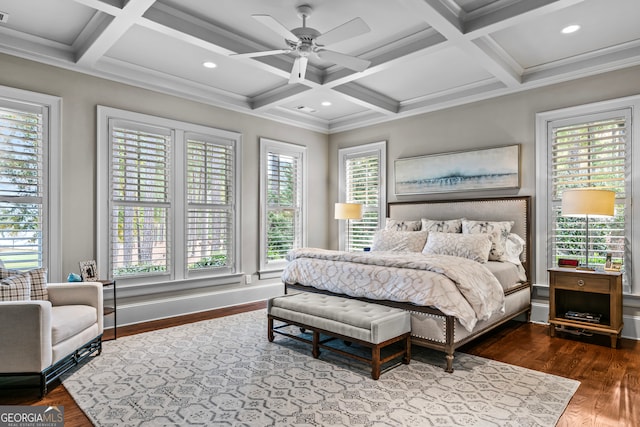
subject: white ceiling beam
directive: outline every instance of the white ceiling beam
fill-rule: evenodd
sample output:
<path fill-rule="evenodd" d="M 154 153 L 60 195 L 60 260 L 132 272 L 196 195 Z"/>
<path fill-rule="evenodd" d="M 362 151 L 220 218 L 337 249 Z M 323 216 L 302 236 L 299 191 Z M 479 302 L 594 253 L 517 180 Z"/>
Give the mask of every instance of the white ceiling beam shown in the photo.
<path fill-rule="evenodd" d="M 98 60 L 102 58 L 105 54 L 133 25 L 137 23 L 148 8 L 154 4 L 156 0 L 128 0 L 118 16 L 116 16 L 100 31 L 95 33 L 93 37 L 89 38 L 77 51 L 76 62 L 80 65 L 87 67 L 92 67 Z"/>
<path fill-rule="evenodd" d="M 300 84 L 287 84 L 254 97 L 250 101 L 251 108 L 254 110 L 264 110 L 294 99 L 309 91 L 310 87 Z"/>
<path fill-rule="evenodd" d="M 531 19 L 549 14 L 585 1 L 583 0 L 528 0 L 526 1 L 520 1 L 498 9 L 493 12 L 481 15 L 475 18 L 470 19 L 464 22 L 464 32 L 470 36 L 477 37 L 489 34 L 507 28 L 515 26 Z"/>
<path fill-rule="evenodd" d="M 333 90 L 337 92 L 350 101 L 356 104 L 364 107 L 387 115 L 392 114 L 396 114 L 399 110 L 399 102 L 380 93 L 371 90 L 361 85 L 353 82 L 340 86 L 334 87 Z"/>
<path fill-rule="evenodd" d="M 509 87 L 518 87 L 521 83 L 521 76 L 518 71 L 509 66 L 508 61 L 501 60 L 498 55 L 484 49 L 464 34 L 462 24 L 457 16 L 439 0 L 399 0 L 406 8 L 417 16 L 420 16 L 437 31 L 447 38 L 448 42 L 457 47 L 472 57 L 477 64 L 485 69 Z"/>

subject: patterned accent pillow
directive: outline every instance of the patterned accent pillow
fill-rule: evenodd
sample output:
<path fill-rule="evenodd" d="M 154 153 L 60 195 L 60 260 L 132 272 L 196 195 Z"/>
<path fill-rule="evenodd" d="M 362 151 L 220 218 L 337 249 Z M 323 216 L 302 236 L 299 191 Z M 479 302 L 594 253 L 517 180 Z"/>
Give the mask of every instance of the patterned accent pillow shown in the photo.
<path fill-rule="evenodd" d="M 427 238 L 428 232 L 424 231 L 405 231 L 383 230 L 378 230 L 375 235 L 371 251 L 386 251 L 409 252 L 421 252 L 425 245 Z"/>
<path fill-rule="evenodd" d="M 427 254 L 434 254 L 455 256 L 470 259 L 482 263 L 487 263 L 489 254 L 492 245 L 488 235 L 482 234 L 462 234 L 452 233 L 430 232 L 426 244 L 422 253 Z"/>
<path fill-rule="evenodd" d="M 514 223 L 513 221 L 484 221 L 470 220 L 462 219 L 462 232 L 465 234 L 488 234 L 492 243 L 492 247 L 489 256 L 489 260 L 496 261 L 506 261 L 506 257 L 505 253 L 506 249 L 506 242 Z"/>
<path fill-rule="evenodd" d="M 517 265 L 521 265 L 520 256 L 524 250 L 525 245 L 525 241 L 518 235 L 514 233 L 510 233 L 507 239 L 505 247 L 505 260 L 512 263 Z"/>
<path fill-rule="evenodd" d="M 462 233 L 462 219 L 444 220 L 434 220 L 423 218 L 421 219 L 422 229 L 423 230 L 435 232 L 452 233 Z"/>
<path fill-rule="evenodd" d="M 417 220 L 416 221 L 404 220 L 399 220 L 391 219 L 387 218 L 385 228 L 386 230 L 403 231 L 419 231 L 421 228 L 421 221 Z"/>
<path fill-rule="evenodd" d="M 47 279 L 47 269 L 43 267 L 25 272 L 17 270 L 12 270 L 0 267 L 0 279 L 4 279 L 16 275 L 30 275 L 30 300 L 48 300 Z"/>
<path fill-rule="evenodd" d="M 30 301 L 31 277 L 29 274 L 20 274 L 1 279 L 0 281 L 0 301 Z"/>

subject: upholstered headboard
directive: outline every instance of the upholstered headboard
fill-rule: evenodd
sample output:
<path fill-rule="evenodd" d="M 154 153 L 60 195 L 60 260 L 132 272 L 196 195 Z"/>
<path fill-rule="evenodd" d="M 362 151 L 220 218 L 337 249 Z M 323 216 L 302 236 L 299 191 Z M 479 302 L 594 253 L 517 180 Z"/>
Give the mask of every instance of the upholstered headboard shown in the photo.
<path fill-rule="evenodd" d="M 474 220 L 503 221 L 514 221 L 512 232 L 521 236 L 526 241 L 526 246 L 521 258 L 527 274 L 531 274 L 530 264 L 531 256 L 531 237 L 530 210 L 531 196 L 521 196 L 519 197 L 452 200 L 411 201 L 403 202 L 392 202 L 387 205 L 387 217 L 395 219 L 414 220 L 425 218 L 440 220 L 463 218 Z"/>

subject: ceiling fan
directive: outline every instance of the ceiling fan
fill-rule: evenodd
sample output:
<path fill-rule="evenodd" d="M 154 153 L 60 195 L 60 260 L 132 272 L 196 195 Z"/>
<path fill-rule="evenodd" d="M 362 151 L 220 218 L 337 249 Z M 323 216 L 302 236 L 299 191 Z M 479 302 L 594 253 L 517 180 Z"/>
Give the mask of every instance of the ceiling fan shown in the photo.
<path fill-rule="evenodd" d="M 282 49 L 238 54 L 232 55 L 239 57 L 256 57 L 290 53 L 294 52 L 296 56 L 288 83 L 296 83 L 304 80 L 309 56 L 312 54 L 319 58 L 332 62 L 358 72 L 364 71 L 370 65 L 370 61 L 334 51 L 325 49 L 324 46 L 367 33 L 371 30 L 366 23 L 359 17 L 345 23 L 323 34 L 313 28 L 306 26 L 306 21 L 313 10 L 312 6 L 304 4 L 297 7 L 297 11 L 303 22 L 302 27 L 289 30 L 270 15 L 252 15 L 252 17 L 273 31 L 284 37 L 287 48 Z"/>

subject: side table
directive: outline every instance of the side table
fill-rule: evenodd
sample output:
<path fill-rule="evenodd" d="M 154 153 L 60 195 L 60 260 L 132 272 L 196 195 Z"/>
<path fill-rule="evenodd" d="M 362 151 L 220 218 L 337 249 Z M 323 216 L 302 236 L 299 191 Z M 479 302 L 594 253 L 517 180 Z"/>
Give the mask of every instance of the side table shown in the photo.
<path fill-rule="evenodd" d="M 102 283 L 103 287 L 104 288 L 108 287 L 112 287 L 113 295 L 113 306 L 105 306 L 103 310 L 104 311 L 103 316 L 113 315 L 113 330 L 114 334 L 113 339 L 117 339 L 117 294 L 116 290 L 117 288 L 115 280 L 98 280 L 98 282 Z"/>

